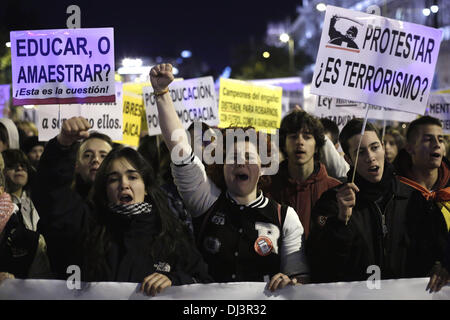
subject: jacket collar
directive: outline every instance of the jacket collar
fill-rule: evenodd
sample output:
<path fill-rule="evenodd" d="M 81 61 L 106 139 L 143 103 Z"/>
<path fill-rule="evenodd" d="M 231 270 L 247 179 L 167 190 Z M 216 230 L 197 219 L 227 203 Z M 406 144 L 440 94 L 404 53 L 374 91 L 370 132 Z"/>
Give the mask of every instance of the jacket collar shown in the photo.
<path fill-rule="evenodd" d="M 261 191 L 259 191 L 259 193 L 256 199 L 249 203 L 245 205 L 239 204 L 237 202 L 229 193 L 227 190 L 226 194 L 226 198 L 232 203 L 239 206 L 243 206 L 249 208 L 263 208 L 267 205 L 268 201 L 268 198 L 265 197 Z"/>

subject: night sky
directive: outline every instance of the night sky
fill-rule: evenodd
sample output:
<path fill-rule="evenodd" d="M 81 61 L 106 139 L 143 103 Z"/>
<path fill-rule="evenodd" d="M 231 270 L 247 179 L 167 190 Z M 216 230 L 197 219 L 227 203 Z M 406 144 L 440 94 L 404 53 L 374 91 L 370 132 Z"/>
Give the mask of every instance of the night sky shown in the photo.
<path fill-rule="evenodd" d="M 228 0 L 220 1 L 216 0 L 156 1 L 151 0 L 145 1 L 105 1 L 91 0 L 87 1 L 49 0 L 4 0 L 0 16 L 2 30 L 65 29 L 68 16 L 66 9 L 71 3 L 81 7 L 81 28 L 113 27 L 115 38 L 115 57 L 117 62 L 126 57 L 130 58 L 148 56 L 177 57 L 183 49 L 191 50 L 193 54 L 209 64 L 213 69 L 221 70 L 230 63 L 230 48 L 247 41 L 252 37 L 257 41 L 264 37 L 268 23 L 296 17 L 296 7 L 301 4 L 301 0 L 258 1 L 254 0 Z"/>

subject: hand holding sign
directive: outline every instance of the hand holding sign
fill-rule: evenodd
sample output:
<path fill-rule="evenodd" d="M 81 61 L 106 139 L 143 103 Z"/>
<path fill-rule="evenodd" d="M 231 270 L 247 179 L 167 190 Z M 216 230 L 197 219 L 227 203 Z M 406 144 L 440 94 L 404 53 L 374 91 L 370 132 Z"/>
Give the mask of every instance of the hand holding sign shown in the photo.
<path fill-rule="evenodd" d="M 339 188 L 336 197 L 339 209 L 338 218 L 343 221 L 347 224 L 352 214 L 352 209 L 355 205 L 356 201 L 356 194 L 354 193 L 359 192 L 358 187 L 353 183 L 347 183 Z"/>
<path fill-rule="evenodd" d="M 75 141 L 86 138 L 90 135 L 88 131 L 91 127 L 90 123 L 86 118 L 82 117 L 73 117 L 64 121 L 62 126 L 61 131 L 57 138 L 58 141 L 61 145 L 68 146 L 72 145 Z"/>
<path fill-rule="evenodd" d="M 170 64 L 159 64 L 152 68 L 150 72 L 150 77 L 151 83 L 155 93 L 160 92 L 161 92 L 167 89 L 168 85 L 174 80 L 174 77 L 172 73 L 172 65 Z"/>

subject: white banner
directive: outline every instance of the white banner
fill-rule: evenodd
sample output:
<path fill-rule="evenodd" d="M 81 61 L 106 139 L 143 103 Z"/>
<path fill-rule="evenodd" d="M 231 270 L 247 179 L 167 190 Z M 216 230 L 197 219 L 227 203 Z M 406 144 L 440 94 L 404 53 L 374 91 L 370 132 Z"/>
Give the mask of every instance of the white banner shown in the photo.
<path fill-rule="evenodd" d="M 425 114 L 442 120 L 443 130 L 445 134 L 450 134 L 450 94 L 430 94 L 427 108 Z"/>
<path fill-rule="evenodd" d="M 113 140 L 122 140 L 123 136 L 123 100 L 122 83 L 115 83 L 116 87 L 115 91 L 116 95 L 116 101 L 112 103 L 77 104 L 55 105 L 38 106 L 38 129 L 40 141 L 47 141 L 59 134 L 61 125 L 64 120 L 72 117 L 79 116 L 85 117 L 90 122 L 92 130 L 106 134 Z"/>
<path fill-rule="evenodd" d="M 323 29 L 310 93 L 361 102 L 384 107 L 420 114 L 424 114 L 430 90 L 440 46 L 442 31 L 437 29 L 336 7 L 328 5 L 323 25 Z"/>
<path fill-rule="evenodd" d="M 219 122 L 218 109 L 213 78 L 211 77 L 198 78 L 173 82 L 169 87 L 169 93 L 172 99 L 176 111 L 185 129 L 187 129 L 192 122 L 197 121 L 201 121 L 211 126 L 217 126 Z M 159 123 L 158 113 L 155 98 L 152 94 L 154 88 L 150 87 L 143 87 L 144 102 L 146 111 L 148 130 L 150 136 L 161 134 Z"/>
<path fill-rule="evenodd" d="M 364 118 L 366 113 L 366 107 L 369 107 L 368 119 L 397 121 L 406 122 L 410 122 L 417 118 L 417 114 L 390 109 L 363 103 L 336 98 L 332 98 L 321 96 L 316 96 L 316 106 L 314 110 L 314 115 L 320 118 L 328 118 L 337 123 L 339 127 L 344 126 L 348 120 L 355 118 Z"/>
<path fill-rule="evenodd" d="M 13 92 L 13 105 L 42 104 L 87 103 L 114 102 L 115 98 L 114 75 L 115 66 L 114 61 L 114 45 L 113 28 L 81 28 L 77 29 L 66 29 L 23 31 L 14 31 L 10 32 Z"/>
<path fill-rule="evenodd" d="M 415 278 L 415 279 L 381 280 L 378 287 L 373 281 L 351 282 L 346 282 L 289 286 L 273 292 L 266 289 L 267 284 L 262 282 L 219 283 L 186 285 L 169 287 L 155 297 L 146 296 L 139 292 L 140 284 L 134 283 L 103 282 L 81 283 L 81 289 L 68 289 L 74 285 L 62 280 L 30 280 L 8 279 L 0 284 L 0 300 L 33 300 L 37 299 L 44 300 L 116 300 L 120 299 L 137 300 L 147 299 L 152 300 L 450 300 L 450 285 L 443 287 L 439 292 L 431 294 L 425 291 L 429 278 Z"/>

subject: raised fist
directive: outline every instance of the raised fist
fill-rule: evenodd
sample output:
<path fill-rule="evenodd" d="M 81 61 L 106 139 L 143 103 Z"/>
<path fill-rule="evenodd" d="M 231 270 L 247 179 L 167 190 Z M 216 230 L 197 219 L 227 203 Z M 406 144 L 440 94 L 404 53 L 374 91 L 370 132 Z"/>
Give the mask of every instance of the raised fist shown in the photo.
<path fill-rule="evenodd" d="M 72 118 L 65 120 L 62 125 L 60 133 L 57 138 L 59 143 L 63 145 L 68 146 L 72 145 L 76 141 L 86 138 L 90 135 L 88 131 L 91 127 L 91 126 L 87 119 L 83 117 L 72 117 Z"/>
<path fill-rule="evenodd" d="M 154 92 L 160 92 L 166 89 L 167 89 L 168 85 L 174 80 L 174 77 L 172 73 L 172 65 L 170 64 L 161 64 L 154 66 L 150 71 L 150 79 Z"/>

